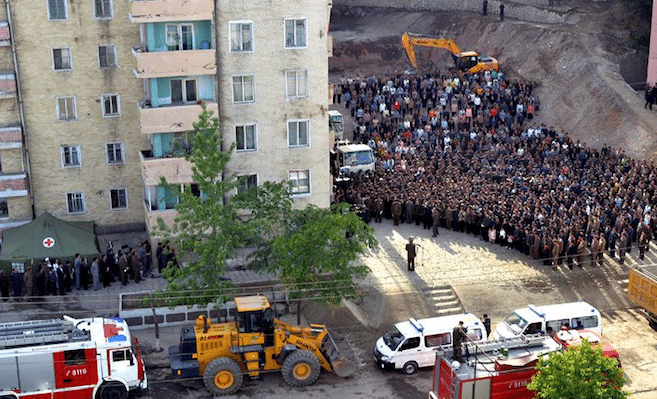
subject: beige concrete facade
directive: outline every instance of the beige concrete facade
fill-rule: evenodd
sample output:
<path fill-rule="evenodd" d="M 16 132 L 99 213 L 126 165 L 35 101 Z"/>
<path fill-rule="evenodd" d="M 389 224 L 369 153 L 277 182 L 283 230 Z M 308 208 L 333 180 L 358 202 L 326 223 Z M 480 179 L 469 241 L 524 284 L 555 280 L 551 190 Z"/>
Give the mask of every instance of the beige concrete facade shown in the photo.
<path fill-rule="evenodd" d="M 12 38 L 11 32 L 13 27 L 10 23 L 11 18 L 7 11 L 7 4 L 4 0 L 0 5 L 0 231 L 4 229 L 19 226 L 28 222 L 32 219 L 32 209 L 28 177 L 28 165 L 23 142 L 23 132 L 19 108 L 16 73 L 12 48 Z"/>
<path fill-rule="evenodd" d="M 237 126 L 255 125 L 256 135 L 256 148 L 235 152 L 229 166 L 230 172 L 240 175 L 257 175 L 258 183 L 265 181 L 286 181 L 296 171 L 308 171 L 310 180 L 308 192 L 295 195 L 295 207 L 305 207 L 308 203 L 327 208 L 330 202 L 331 179 L 329 169 L 328 92 L 328 30 L 330 7 L 326 0 L 284 0 L 274 4 L 268 1 L 235 2 L 228 0 L 217 0 L 217 30 L 219 105 L 223 137 L 227 144 L 235 142 Z M 230 37 L 230 24 L 241 22 L 248 24 L 252 27 L 253 41 L 251 51 L 231 52 Z M 239 76 L 253 76 L 255 97 L 252 102 L 236 103 L 233 97 L 233 78 Z M 309 128 L 307 145 L 289 146 L 288 122 L 308 122 Z M 286 86 L 286 75 L 294 71 L 307 76 L 307 94 L 302 94 L 295 98 L 289 95 Z M 305 26 L 305 43 L 294 43 L 289 47 L 286 42 L 286 21 L 297 28 Z M 291 24 L 290 21 L 299 21 L 298 25 Z"/>
<path fill-rule="evenodd" d="M 25 113 L 26 134 L 28 139 L 35 210 L 37 215 L 45 211 L 67 220 L 94 220 L 102 228 L 115 229 L 144 226 L 143 190 L 140 177 L 140 151 L 148 148 L 147 139 L 139 132 L 139 116 L 136 104 L 142 95 L 142 84 L 134 75 L 135 63 L 132 48 L 139 44 L 139 31 L 129 18 L 129 1 L 113 0 L 105 15 L 95 16 L 94 0 L 74 2 L 66 1 L 56 3 L 66 5 L 63 14 L 52 17 L 47 9 L 51 0 L 29 1 L 12 0 L 11 5 Z M 128 195 L 124 199 L 116 193 Z M 113 150 L 108 152 L 108 142 Z"/>

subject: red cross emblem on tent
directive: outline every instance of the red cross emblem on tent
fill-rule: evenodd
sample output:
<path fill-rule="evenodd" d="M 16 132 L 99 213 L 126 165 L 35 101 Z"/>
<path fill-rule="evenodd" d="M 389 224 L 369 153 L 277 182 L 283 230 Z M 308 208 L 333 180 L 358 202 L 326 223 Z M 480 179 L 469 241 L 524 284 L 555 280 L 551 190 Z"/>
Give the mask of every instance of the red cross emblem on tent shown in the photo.
<path fill-rule="evenodd" d="M 49 248 L 53 247 L 55 244 L 55 240 L 51 237 L 46 237 L 43 241 L 42 243 L 44 247 Z"/>

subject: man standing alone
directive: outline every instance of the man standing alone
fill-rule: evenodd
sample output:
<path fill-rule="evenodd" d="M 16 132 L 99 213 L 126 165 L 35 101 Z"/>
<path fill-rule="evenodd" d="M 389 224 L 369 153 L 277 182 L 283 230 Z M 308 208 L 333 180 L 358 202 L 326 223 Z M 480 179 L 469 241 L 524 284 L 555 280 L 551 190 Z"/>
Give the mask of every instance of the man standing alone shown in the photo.
<path fill-rule="evenodd" d="M 462 354 L 462 342 L 466 340 L 467 335 L 467 331 L 464 327 L 463 321 L 459 321 L 459 323 L 453 330 L 453 359 L 462 363 L 465 361 Z"/>
<path fill-rule="evenodd" d="M 499 9 L 500 21 L 504 21 L 504 9 L 505 7 L 503 3 L 501 3 L 499 7 Z"/>
<path fill-rule="evenodd" d="M 483 16 L 485 16 L 487 15 L 488 1 L 486 0 L 483 1 L 483 5 L 482 12 Z"/>
<path fill-rule="evenodd" d="M 413 242 L 413 238 L 411 237 L 406 245 L 407 257 L 407 265 L 408 271 L 414 271 L 415 269 L 416 246 Z"/>

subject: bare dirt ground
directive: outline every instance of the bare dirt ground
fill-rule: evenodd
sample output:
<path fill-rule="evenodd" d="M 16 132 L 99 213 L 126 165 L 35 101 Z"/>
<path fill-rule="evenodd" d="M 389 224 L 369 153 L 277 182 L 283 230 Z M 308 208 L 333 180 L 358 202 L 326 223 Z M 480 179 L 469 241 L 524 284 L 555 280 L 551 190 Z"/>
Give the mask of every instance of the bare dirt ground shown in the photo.
<path fill-rule="evenodd" d="M 351 9 L 334 7 L 331 21 L 334 55 L 329 61 L 330 79 L 335 83 L 342 76 L 394 74 L 412 70 L 401 47 L 400 40 L 403 31 L 453 38 L 463 50 L 474 50 L 497 58 L 509 78 L 533 81 L 541 101 L 541 109 L 538 122 L 563 130 L 572 137 L 594 148 L 601 148 L 604 144 L 624 150 L 635 159 L 657 159 L 657 111 L 645 110 L 643 97 L 626 83 L 620 73 L 620 61 L 632 51 L 627 46 L 629 32 L 626 28 L 625 11 L 618 1 L 572 0 L 559 11 L 567 15 L 567 24 L 538 24 L 508 18 L 501 23 L 497 15 L 484 16 L 470 12 L 414 12 L 385 8 L 359 8 L 358 17 Z M 416 48 L 421 69 L 430 70 L 437 68 L 444 70 L 452 66 L 448 52 L 440 49 Z"/>

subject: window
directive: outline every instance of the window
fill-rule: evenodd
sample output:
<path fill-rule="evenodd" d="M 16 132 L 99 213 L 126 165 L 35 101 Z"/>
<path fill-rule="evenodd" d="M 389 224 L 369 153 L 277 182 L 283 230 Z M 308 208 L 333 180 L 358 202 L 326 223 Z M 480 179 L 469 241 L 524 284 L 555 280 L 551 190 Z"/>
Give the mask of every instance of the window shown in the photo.
<path fill-rule="evenodd" d="M 104 117 L 111 117 L 120 116 L 120 104 L 119 95 L 115 94 L 102 94 L 103 114 Z"/>
<path fill-rule="evenodd" d="M 598 317 L 594 315 L 588 316 L 580 317 L 572 319 L 571 327 L 575 329 L 593 329 L 598 327 Z"/>
<path fill-rule="evenodd" d="M 58 97 L 56 105 L 57 105 L 57 117 L 59 121 L 68 121 L 77 119 L 76 110 L 75 97 Z"/>
<path fill-rule="evenodd" d="M 123 209 L 127 209 L 127 189 L 124 188 L 120 189 L 110 189 L 110 201 L 112 210 Z"/>
<path fill-rule="evenodd" d="M 48 0 L 48 20 L 67 20 L 67 15 L 66 0 Z"/>
<path fill-rule="evenodd" d="M 293 48 L 306 47 L 307 43 L 306 36 L 306 19 L 285 19 L 285 48 Z"/>
<path fill-rule="evenodd" d="M 80 146 L 61 146 L 61 151 L 62 163 L 63 167 L 77 167 L 81 166 L 81 156 Z"/>
<path fill-rule="evenodd" d="M 170 79 L 171 93 L 171 100 L 173 104 L 178 103 L 183 103 L 196 102 L 198 98 L 197 93 L 197 83 L 195 79 Z"/>
<path fill-rule="evenodd" d="M 116 45 L 99 45 L 98 48 L 99 66 L 102 68 L 114 68 L 117 66 L 116 55 Z"/>
<path fill-rule="evenodd" d="M 249 151 L 257 149 L 256 144 L 256 124 L 236 126 L 236 151 Z"/>
<path fill-rule="evenodd" d="M 67 207 L 68 213 L 85 213 L 85 206 L 84 193 L 80 192 L 74 192 L 66 194 L 67 200 Z"/>
<path fill-rule="evenodd" d="M 0 199 L 0 218 L 4 218 L 9 217 L 8 207 L 8 203 L 6 199 L 2 199 L 1 201 Z"/>
<path fill-rule="evenodd" d="M 94 0 L 94 12 L 95 10 L 94 17 L 101 19 L 105 19 L 112 18 L 112 0 Z"/>
<path fill-rule="evenodd" d="M 399 349 L 399 351 L 402 351 L 419 347 L 420 343 L 420 337 L 412 337 L 414 338 L 409 338 L 403 343 Z"/>
<path fill-rule="evenodd" d="M 58 71 L 62 71 L 71 70 L 71 57 L 70 48 L 56 48 L 52 50 L 53 52 L 53 66 L 54 70 Z"/>
<path fill-rule="evenodd" d="M 425 347 L 433 347 L 449 345 L 451 344 L 451 333 L 447 332 L 433 335 L 425 336 Z"/>
<path fill-rule="evenodd" d="M 237 103 L 254 102 L 254 75 L 246 75 L 242 76 L 233 76 L 233 102 Z"/>
<path fill-rule="evenodd" d="M 230 52 L 248 52 L 253 51 L 252 40 L 252 22 L 234 22 L 230 24 Z"/>
<path fill-rule="evenodd" d="M 288 121 L 288 147 L 300 147 L 309 145 L 309 120 L 302 120 L 300 121 Z"/>
<path fill-rule="evenodd" d="M 193 24 L 166 24 L 166 44 L 169 51 L 186 50 L 190 50 L 194 49 L 194 28 Z"/>
<path fill-rule="evenodd" d="M 238 193 L 242 193 L 245 192 L 250 189 L 258 187 L 257 186 L 257 175 L 255 174 L 251 174 L 253 175 L 248 175 L 240 176 L 240 184 L 237 188 Z"/>
<path fill-rule="evenodd" d="M 293 171 L 289 172 L 289 177 L 288 179 L 291 183 L 291 190 L 293 194 L 303 194 L 310 193 L 309 176 L 309 170 L 303 170 L 299 171 Z"/>
<path fill-rule="evenodd" d="M 107 160 L 108 164 L 124 164 L 123 147 L 123 142 L 112 142 L 106 144 Z"/>
<path fill-rule="evenodd" d="M 483 330 L 479 328 L 475 328 L 467 331 L 467 336 L 473 341 L 481 341 L 483 338 Z"/>
<path fill-rule="evenodd" d="M 286 94 L 287 98 L 303 98 L 308 97 L 308 70 L 287 70 L 286 73 Z"/>
<path fill-rule="evenodd" d="M 65 366 L 73 366 L 84 365 L 86 361 L 85 358 L 85 350 L 83 349 L 64 351 L 65 361 Z"/>
<path fill-rule="evenodd" d="M 183 156 L 191 153 L 193 138 L 193 132 L 174 132 L 172 139 L 172 154 L 175 156 Z"/>

